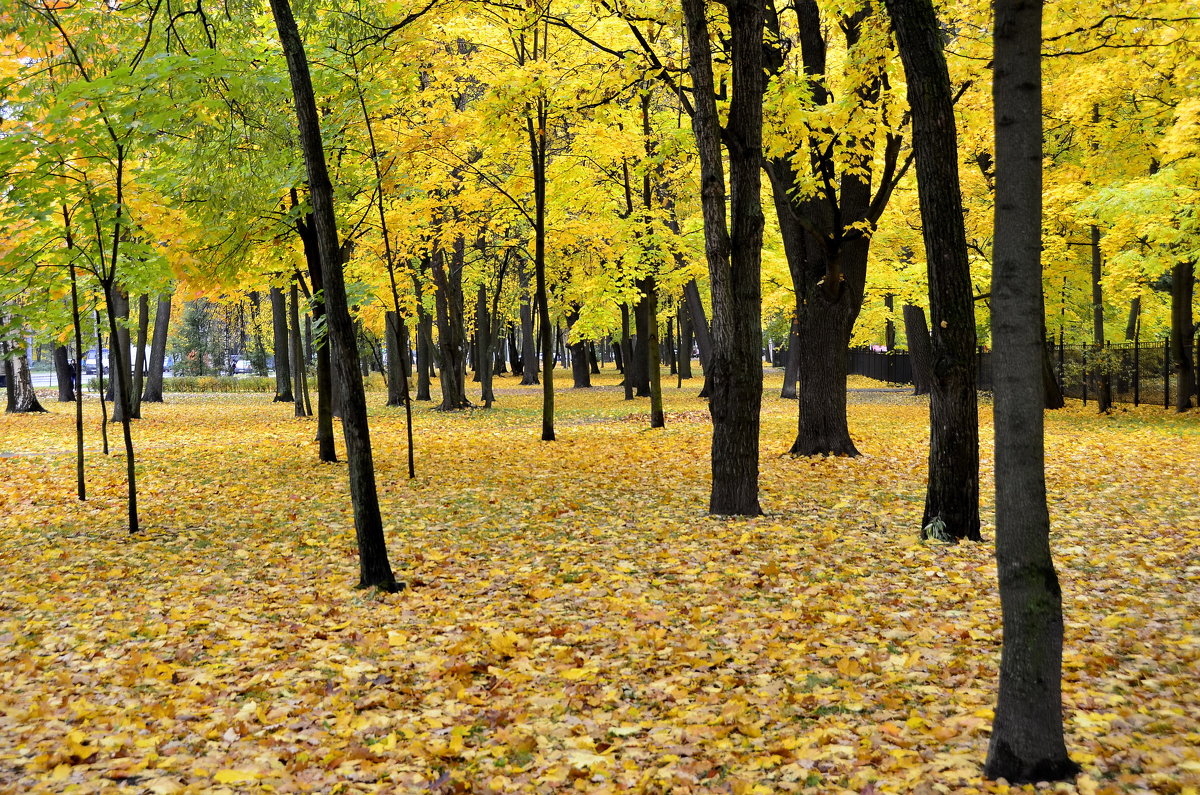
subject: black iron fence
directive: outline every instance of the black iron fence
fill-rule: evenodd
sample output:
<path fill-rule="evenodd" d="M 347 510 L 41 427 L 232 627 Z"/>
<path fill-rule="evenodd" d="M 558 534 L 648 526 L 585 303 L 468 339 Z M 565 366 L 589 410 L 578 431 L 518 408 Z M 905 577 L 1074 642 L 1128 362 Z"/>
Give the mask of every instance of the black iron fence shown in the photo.
<path fill-rule="evenodd" d="M 1137 341 L 1102 346 L 1048 342 L 1052 368 L 1064 396 L 1087 401 L 1097 399 L 1103 378 L 1107 375 L 1114 402 L 1173 407 L 1179 386 L 1179 379 L 1172 365 L 1169 342 L 1164 339 L 1149 342 Z M 893 384 L 914 384 L 911 353 L 904 350 L 883 351 L 860 348 L 849 351 L 849 372 Z M 993 385 L 991 352 L 981 346 L 976 355 L 978 386 L 981 391 L 991 391 Z M 1190 341 L 1185 347 L 1185 354 L 1193 363 L 1193 373 L 1200 373 L 1200 345 Z"/>

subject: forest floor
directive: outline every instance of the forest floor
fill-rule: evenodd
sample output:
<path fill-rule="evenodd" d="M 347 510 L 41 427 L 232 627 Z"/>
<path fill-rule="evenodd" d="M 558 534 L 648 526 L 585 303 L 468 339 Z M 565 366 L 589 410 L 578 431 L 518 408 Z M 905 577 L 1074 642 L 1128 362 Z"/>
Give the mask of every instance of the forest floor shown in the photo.
<path fill-rule="evenodd" d="M 559 392 L 558 442 L 539 442 L 540 392 L 503 378 L 497 408 L 447 414 L 416 406 L 417 479 L 406 480 L 403 415 L 372 392 L 372 431 L 392 564 L 409 589 L 391 596 L 356 590 L 357 562 L 344 465 L 317 463 L 313 423 L 263 395 L 170 395 L 135 424 L 143 534 L 124 532 L 123 457 L 89 455 L 87 503 L 75 500 L 73 407 L 48 402 L 48 415 L 0 416 L 0 572 L 0 792 L 511 792 L 954 793 L 1018 791 L 981 778 L 997 684 L 1000 626 L 992 537 L 991 406 L 981 407 L 984 544 L 918 544 L 928 440 L 927 403 L 898 392 L 852 393 L 849 421 L 862 458 L 795 460 L 784 455 L 794 435 L 796 403 L 778 399 L 779 374 L 768 378 L 762 439 L 762 518 L 728 521 L 707 516 L 709 426 L 697 379 L 679 390 L 666 381 L 667 429 L 647 429 L 648 402 L 625 403 L 610 374 L 601 389 Z M 1200 418 L 1126 407 L 1107 417 L 1077 405 L 1047 415 L 1048 473 L 1054 548 L 1065 601 L 1064 704 L 1068 747 L 1085 774 L 1052 792 L 1200 794 Z M 99 447 L 98 403 L 88 403 L 87 447 Z"/>

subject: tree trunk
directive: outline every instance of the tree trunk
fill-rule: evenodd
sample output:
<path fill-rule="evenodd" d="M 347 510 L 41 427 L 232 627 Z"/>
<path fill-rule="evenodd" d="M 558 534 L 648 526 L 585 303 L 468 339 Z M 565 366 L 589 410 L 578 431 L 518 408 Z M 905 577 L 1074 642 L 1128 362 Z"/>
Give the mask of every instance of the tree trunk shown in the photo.
<path fill-rule="evenodd" d="M 1100 245 L 1100 228 L 1092 224 L 1090 231 L 1092 297 L 1093 319 L 1093 341 L 1096 351 L 1094 359 L 1096 363 L 1095 375 L 1098 409 L 1099 413 L 1109 413 L 1112 408 L 1112 386 L 1108 363 L 1104 357 L 1105 343 L 1103 296 L 1101 280 L 1103 275 L 1103 257 Z"/>
<path fill-rule="evenodd" d="M 518 276 L 521 298 L 519 311 L 520 317 L 522 343 L 521 360 L 522 366 L 521 385 L 535 385 L 539 383 L 538 368 L 538 358 L 533 320 L 533 312 L 530 294 L 530 282 L 524 259 L 519 260 Z"/>
<path fill-rule="evenodd" d="M 293 397 L 295 417 L 306 417 L 312 415 L 311 403 L 308 393 L 307 368 L 303 354 L 303 345 L 299 312 L 299 292 L 297 284 L 293 280 L 289 292 L 289 306 L 290 324 L 284 324 L 289 342 L 285 348 L 290 346 L 290 359 L 293 383 L 289 390 Z"/>
<path fill-rule="evenodd" d="M 272 286 L 269 291 L 272 310 L 273 345 L 275 368 L 276 391 L 273 402 L 292 402 L 296 399 L 293 396 L 290 347 L 292 347 L 288 328 L 287 303 L 282 288 Z M 297 367 L 304 366 L 297 360 Z"/>
<path fill-rule="evenodd" d="M 117 322 L 115 332 L 110 332 L 110 392 L 113 405 L 112 422 L 123 422 L 126 416 L 124 412 L 130 411 L 129 418 L 138 418 L 136 414 L 132 413 L 132 401 L 128 399 L 132 385 L 132 364 L 129 359 L 131 347 L 128 325 L 130 310 L 128 294 L 121 288 L 114 286 L 112 290 L 113 308 Z M 118 359 L 125 365 L 118 370 L 117 364 Z"/>
<path fill-rule="evenodd" d="M 58 345 L 54 347 L 54 361 L 58 394 L 58 402 L 75 402 L 74 373 L 70 360 L 69 350 L 66 346 Z"/>
<path fill-rule="evenodd" d="M 138 296 L 138 314 L 136 342 L 130 396 L 132 416 L 141 417 L 140 408 L 145 378 L 146 366 L 147 339 L 149 330 L 149 311 L 148 296 L 144 293 Z"/>
<path fill-rule="evenodd" d="M 349 465 L 349 481 L 355 521 L 360 564 L 359 587 L 374 587 L 387 591 L 399 590 L 388 559 L 376 488 L 365 398 L 361 377 L 358 371 L 353 327 L 347 304 L 339 251 L 332 187 L 327 173 L 316 106 L 305 53 L 288 0 L 270 0 L 289 69 L 301 141 L 304 153 L 323 276 L 328 335 L 333 345 L 343 406 L 343 427 Z"/>
<path fill-rule="evenodd" d="M 431 375 L 433 368 L 432 318 L 427 312 L 421 311 L 418 316 L 417 337 L 417 386 L 415 400 L 431 401 Z"/>
<path fill-rule="evenodd" d="M 1051 410 L 1063 408 L 1065 404 L 1063 393 L 1056 377 L 1054 363 L 1052 357 L 1052 346 L 1043 333 L 1042 356 L 1042 375 L 1044 408 Z M 1043 332 L 1045 327 L 1043 322 Z"/>
<path fill-rule="evenodd" d="M 1040 367 L 1043 316 L 1041 253 L 1042 159 L 1040 37 L 1042 4 L 1036 0 L 995 0 L 993 95 L 995 122 L 995 233 L 992 290 L 995 395 L 996 549 L 1003 627 L 999 691 L 984 774 L 988 779 L 1005 778 L 1012 784 L 1069 778 L 1080 770 L 1067 756 L 1064 739 L 1061 693 L 1063 625 L 1061 593 L 1050 550 L 1044 467 L 1043 406 Z"/>
<path fill-rule="evenodd" d="M 442 401 L 438 408 L 442 410 L 458 410 L 470 407 L 465 392 L 465 377 L 466 371 L 464 329 L 462 312 L 463 302 L 461 279 L 465 243 L 460 235 L 455 241 L 450 257 L 449 274 L 445 265 L 446 257 L 442 250 L 436 248 L 431 259 L 432 273 L 436 287 L 435 295 L 439 341 L 439 349 L 441 354 L 440 381 L 442 393 Z"/>
<path fill-rule="evenodd" d="M 651 368 L 649 339 L 651 332 L 651 323 L 650 308 L 653 302 L 654 282 L 649 278 L 638 280 L 638 287 L 642 294 L 634 308 L 635 334 L 632 356 L 626 377 L 632 377 L 636 397 L 651 397 L 651 387 L 650 378 Z M 656 361 L 652 366 L 658 366 Z"/>
<path fill-rule="evenodd" d="M 1130 342 L 1135 340 L 1139 335 L 1139 331 L 1141 307 L 1141 300 L 1140 296 L 1136 296 L 1131 300 L 1125 335 L 1125 340 Z"/>
<path fill-rule="evenodd" d="M 330 336 L 327 319 L 324 281 L 327 274 L 324 259 L 326 255 L 319 237 L 320 233 L 315 226 L 315 210 L 304 219 L 298 220 L 296 227 L 302 239 L 312 292 L 308 295 L 311 318 L 318 328 L 324 327 L 324 333 L 319 335 L 316 341 L 317 421 L 316 441 L 318 445 L 318 460 L 331 463 L 337 461 L 334 434 L 333 418 L 335 414 L 334 378 L 332 368 Z M 357 364 L 357 348 L 355 343 L 346 353 L 352 363 Z M 328 267 L 336 268 L 341 276 L 340 249 L 334 255 L 336 263 Z"/>
<path fill-rule="evenodd" d="M 1193 261 L 1178 262 L 1172 269 L 1170 344 L 1172 367 L 1177 377 L 1175 408 L 1181 413 L 1192 407 L 1191 397 L 1194 390 L 1194 372 L 1190 349 L 1193 333 L 1193 316 L 1192 309 L 1195 274 Z"/>
<path fill-rule="evenodd" d="M 523 360 L 520 347 L 517 340 L 517 334 L 516 325 L 510 322 L 508 334 L 508 357 L 511 364 L 511 371 L 514 376 L 522 376 L 523 370 Z"/>
<path fill-rule="evenodd" d="M 657 287 L 655 278 L 650 277 L 645 310 L 647 321 L 647 356 L 645 362 L 648 370 L 649 394 L 651 401 L 650 428 L 665 428 L 665 418 L 662 401 L 661 374 L 661 358 L 659 350 L 659 331 L 657 317 Z"/>
<path fill-rule="evenodd" d="M 633 367 L 633 346 L 630 337 L 630 312 L 627 304 L 621 304 L 622 329 L 621 340 L 618 348 L 623 365 L 623 377 L 622 384 L 624 391 L 624 400 L 634 400 Z"/>
<path fill-rule="evenodd" d="M 722 125 L 717 109 L 708 20 L 704 0 L 683 0 L 694 101 L 692 123 L 701 165 L 701 194 L 706 254 L 713 300 L 712 353 L 706 366 L 713 428 L 711 451 L 712 479 L 709 512 L 721 515 L 761 515 L 758 497 L 759 437 L 762 387 L 761 346 L 761 251 L 764 220 L 761 207 L 762 103 L 766 85 L 763 52 L 764 6 L 748 0 L 730 0 L 727 5 L 730 22 L 731 98 L 727 125 Z M 728 150 L 730 198 L 727 223 L 724 159 L 721 143 L 723 134 L 731 144 Z"/>
<path fill-rule="evenodd" d="M 409 356 L 407 326 L 396 311 L 388 311 L 385 316 L 387 360 L 387 387 L 388 393 L 387 406 L 402 406 L 405 400 L 401 390 L 405 380 L 404 366 Z"/>
<path fill-rule="evenodd" d="M 794 456 L 830 455 L 858 457 L 859 452 L 850 437 L 847 420 L 847 399 L 848 347 L 855 315 L 849 289 L 843 288 L 834 302 L 827 300 L 819 288 L 810 294 L 798 320 L 799 337 L 804 343 L 797 348 L 798 385 L 797 392 L 799 407 L 796 439 L 788 453 Z"/>
<path fill-rule="evenodd" d="M 685 305 L 679 307 L 677 324 L 679 331 L 679 349 L 677 355 L 677 373 L 680 380 L 692 379 L 692 349 L 694 342 L 694 335 L 691 322 L 690 314 Z"/>
<path fill-rule="evenodd" d="M 933 328 L 931 344 L 933 358 L 930 421 L 931 432 L 927 491 L 921 537 L 980 540 L 978 416 L 974 304 L 957 159 L 945 155 L 958 149 L 953 97 L 945 58 L 941 29 L 931 0 L 886 0 L 904 67 L 913 126 L 912 135 L 917 171 L 919 200 L 928 269 L 929 296 Z"/>
<path fill-rule="evenodd" d="M 798 399 L 799 353 L 801 342 L 799 331 L 798 313 L 793 318 L 790 328 L 789 338 L 785 356 L 786 360 L 783 384 L 781 390 L 781 399 Z"/>
<path fill-rule="evenodd" d="M 167 294 L 159 297 L 156 306 L 154 327 L 151 339 L 149 369 L 144 390 L 141 397 L 142 402 L 163 403 L 163 382 L 166 357 L 166 348 L 172 304 L 172 296 Z"/>
<path fill-rule="evenodd" d="M 921 307 L 906 303 L 903 308 L 903 317 L 905 328 L 905 334 L 909 351 L 914 385 L 914 395 L 930 394 L 932 379 L 932 349 L 924 311 Z"/>
<path fill-rule="evenodd" d="M 6 367 L 10 388 L 8 413 L 32 413 L 47 412 L 40 403 L 33 387 L 27 349 L 22 341 L 14 345 L 8 346 L 9 350 L 6 360 L 11 362 L 11 367 Z"/>

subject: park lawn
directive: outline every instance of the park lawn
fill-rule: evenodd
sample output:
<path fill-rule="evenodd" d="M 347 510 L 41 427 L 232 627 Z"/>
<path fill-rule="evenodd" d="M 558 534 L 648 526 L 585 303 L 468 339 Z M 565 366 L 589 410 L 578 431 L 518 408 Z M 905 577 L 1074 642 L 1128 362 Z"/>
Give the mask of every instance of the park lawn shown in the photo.
<path fill-rule="evenodd" d="M 410 588 L 394 596 L 355 590 L 357 563 L 343 465 L 317 464 L 313 423 L 263 395 L 172 395 L 135 424 L 144 533 L 132 539 L 124 530 L 123 459 L 89 454 L 87 503 L 74 499 L 72 406 L 49 404 L 50 415 L 0 416 L 0 792 L 772 792 L 1005 792 L 1005 785 L 981 780 L 997 677 L 1001 630 L 991 539 L 991 407 L 982 410 L 984 544 L 917 544 L 928 433 L 926 403 L 897 392 L 852 392 L 849 420 L 863 458 L 794 460 L 784 455 L 795 429 L 795 403 L 777 399 L 779 375 L 769 377 L 764 409 L 761 519 L 722 520 L 707 516 L 708 424 L 697 380 L 678 390 L 665 380 L 667 429 L 647 430 L 648 402 L 624 403 L 611 375 L 595 390 L 574 392 L 560 370 L 558 443 L 540 443 L 540 392 L 499 378 L 497 408 L 447 415 L 420 404 L 415 410 L 418 478 L 406 480 L 402 413 L 371 392 L 377 468 L 393 567 Z M 1068 746 L 1086 773 L 1064 792 L 1200 793 L 1200 420 L 1145 407 L 1102 417 L 1078 406 L 1048 414 L 1048 473 L 1055 549 L 1067 614 L 1064 684 Z M 86 446 L 98 449 L 98 404 L 90 402 Z"/>

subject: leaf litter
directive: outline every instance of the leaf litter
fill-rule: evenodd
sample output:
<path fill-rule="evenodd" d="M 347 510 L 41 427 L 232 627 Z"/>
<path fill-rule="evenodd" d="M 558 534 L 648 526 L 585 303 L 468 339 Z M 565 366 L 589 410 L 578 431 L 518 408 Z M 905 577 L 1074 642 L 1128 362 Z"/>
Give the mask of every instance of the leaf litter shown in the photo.
<path fill-rule="evenodd" d="M 982 779 L 1001 644 L 992 544 L 918 544 L 928 434 L 926 404 L 902 394 L 861 395 L 849 408 L 860 459 L 790 459 L 795 403 L 777 399 L 777 376 L 764 401 L 761 485 L 765 517 L 724 521 L 706 515 L 708 435 L 698 381 L 666 392 L 668 428 L 647 433 L 629 418 L 646 412 L 613 389 L 560 392 L 560 442 L 537 442 L 537 387 L 508 392 L 494 410 L 449 415 L 417 406 L 418 479 L 406 480 L 402 411 L 374 404 L 372 430 L 391 560 L 408 589 L 392 596 L 354 590 L 357 562 L 343 466 L 316 462 L 313 424 L 261 395 L 173 396 L 135 425 L 144 536 L 124 533 L 123 461 L 90 456 L 88 502 L 74 500 L 71 407 L 0 420 L 0 450 L 24 455 L 0 459 L 0 791 L 27 792 L 848 792 L 1005 792 L 1019 789 Z M 1194 419 L 1145 408 L 1100 418 L 1080 407 L 1048 414 L 1048 473 L 1054 542 L 1067 618 L 1063 684 L 1068 747 L 1085 772 L 1065 793 L 1200 793 L 1200 495 L 1200 434 Z M 981 434 L 985 537 L 991 537 L 991 411 L 984 407 Z M 99 407 L 89 404 L 88 444 L 93 445 Z"/>

